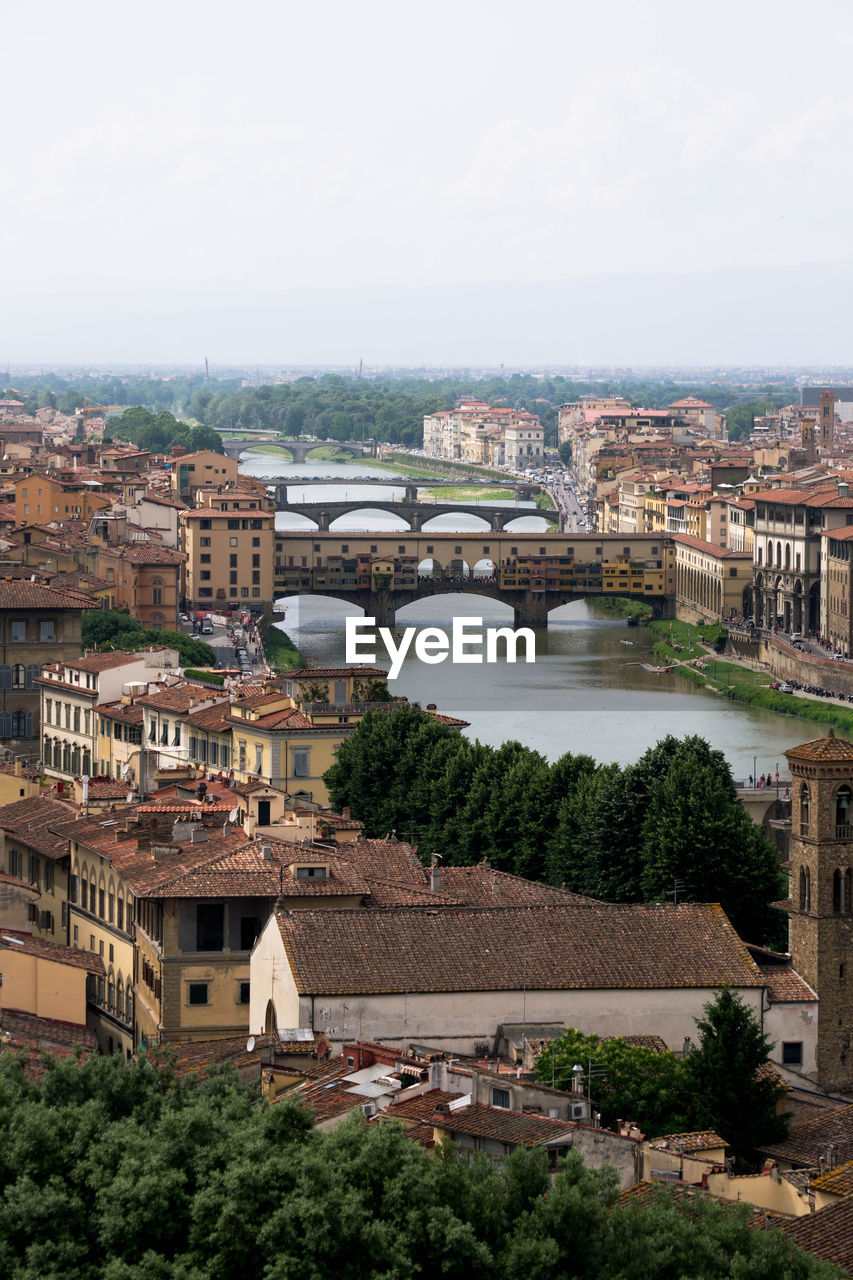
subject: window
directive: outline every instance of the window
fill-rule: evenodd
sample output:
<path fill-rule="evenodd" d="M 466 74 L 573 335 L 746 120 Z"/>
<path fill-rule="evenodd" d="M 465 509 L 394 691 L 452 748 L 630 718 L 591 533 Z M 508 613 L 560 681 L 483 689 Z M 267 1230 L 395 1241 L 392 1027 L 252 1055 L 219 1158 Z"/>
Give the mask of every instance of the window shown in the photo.
<path fill-rule="evenodd" d="M 800 791 L 800 835 L 808 835 L 809 831 L 810 793 L 807 783 L 802 783 Z"/>
<path fill-rule="evenodd" d="M 260 568 L 260 556 L 255 553 L 252 557 L 252 568 Z"/>
<path fill-rule="evenodd" d="M 154 587 L 152 594 L 152 601 L 154 605 L 162 605 L 163 602 L 162 597 L 162 589 L 158 587 Z"/>
<path fill-rule="evenodd" d="M 800 899 L 799 904 L 801 912 L 810 912 L 810 869 L 807 867 L 801 867 L 800 871 L 799 894 Z"/>
<path fill-rule="evenodd" d="M 260 547 L 260 537 L 253 537 L 251 541 L 253 547 Z"/>
<path fill-rule="evenodd" d="M 44 893 L 54 893 L 54 876 L 55 872 L 54 865 L 49 862 L 45 862 L 43 869 Z"/>
<path fill-rule="evenodd" d="M 91 914 L 95 914 L 96 906 L 96 886 L 94 882 L 90 882 L 89 887 L 89 909 Z"/>
<path fill-rule="evenodd" d="M 510 1095 L 508 1090 L 500 1088 L 492 1088 L 492 1100 L 491 1105 L 495 1107 L 510 1110 Z"/>
<path fill-rule="evenodd" d="M 40 622 L 40 641 L 43 643 L 54 642 L 55 638 L 55 621 L 51 619 L 42 619 Z"/>
<path fill-rule="evenodd" d="M 45 701 L 45 723 L 50 723 L 52 715 L 52 699 L 48 698 Z"/>
<path fill-rule="evenodd" d="M 261 773 L 263 768 L 263 749 L 262 745 L 255 744 L 255 756 L 254 771 L 257 775 Z"/>
<path fill-rule="evenodd" d="M 191 1005 L 208 1005 L 208 983 L 192 982 L 188 984 L 188 1003 Z"/>
<path fill-rule="evenodd" d="M 238 555 L 234 553 L 229 555 L 229 568 L 238 568 Z"/>
<path fill-rule="evenodd" d="M 853 790 L 847 784 L 840 786 L 836 794 L 836 840 L 847 840 L 851 838 L 851 804 L 853 804 Z"/>
<path fill-rule="evenodd" d="M 98 913 L 101 918 L 104 919 L 106 914 L 105 909 L 105 891 L 103 888 L 99 888 L 98 893 Z"/>
<path fill-rule="evenodd" d="M 117 917 L 116 922 L 119 929 L 124 929 L 124 905 L 123 900 L 120 896 L 117 901 Z"/>
<path fill-rule="evenodd" d="M 260 921 L 258 917 L 241 917 L 241 930 L 240 949 L 244 951 L 251 950 L 260 932 Z"/>
<path fill-rule="evenodd" d="M 327 879 L 327 867 L 320 865 L 309 865 L 296 867 L 296 879 L 308 879 L 323 880 Z"/>
<path fill-rule="evenodd" d="M 792 1065 L 802 1065 L 802 1042 L 783 1042 L 782 1047 L 782 1058 L 783 1064 Z"/>
<path fill-rule="evenodd" d="M 238 574 L 236 570 L 229 570 L 229 581 L 230 585 L 236 585 L 238 581 Z"/>
<path fill-rule="evenodd" d="M 30 853 L 28 861 L 28 879 L 29 883 L 38 887 L 40 886 L 40 866 L 38 858 Z"/>
<path fill-rule="evenodd" d="M 22 664 L 16 664 L 12 666 L 12 687 L 20 689 L 26 687 L 26 667 Z"/>
<path fill-rule="evenodd" d="M 224 905 L 215 903 L 198 903 L 196 909 L 196 951 L 222 951 L 224 944 Z"/>
<path fill-rule="evenodd" d="M 201 537 L 200 540 L 200 547 L 211 547 L 211 539 L 208 537 Z M 206 557 L 202 556 L 202 560 L 204 561 Z M 208 563 L 209 561 L 209 557 L 207 557 Z"/>
<path fill-rule="evenodd" d="M 26 620 L 13 620 L 10 625 L 11 627 L 11 639 L 12 643 L 24 643 L 26 640 Z"/>
<path fill-rule="evenodd" d="M 247 1005 L 250 1001 L 250 981 L 240 981 L 238 985 L 239 987 L 239 994 L 238 1003 Z"/>
<path fill-rule="evenodd" d="M 292 751 L 292 772 L 294 777 L 306 777 L 310 776 L 310 750 L 296 750 Z"/>
<path fill-rule="evenodd" d="M 211 556 L 208 552 L 200 555 L 200 562 L 203 564 L 211 564 Z"/>
<path fill-rule="evenodd" d="M 108 919 L 110 923 L 113 923 L 115 919 L 115 894 L 111 891 L 108 895 Z"/>

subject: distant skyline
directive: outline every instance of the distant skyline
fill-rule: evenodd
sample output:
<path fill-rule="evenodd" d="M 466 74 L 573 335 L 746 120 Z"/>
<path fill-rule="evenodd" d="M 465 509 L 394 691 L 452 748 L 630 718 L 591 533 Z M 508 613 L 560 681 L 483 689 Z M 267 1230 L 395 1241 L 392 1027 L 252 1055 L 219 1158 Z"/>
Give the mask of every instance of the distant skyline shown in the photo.
<path fill-rule="evenodd" d="M 606 0 L 594 8 L 574 0 L 532 0 L 522 9 L 506 0 L 438 0 L 425 11 L 377 0 L 309 8 L 251 0 L 242 6 L 152 1 L 141 10 L 90 0 L 74 8 L 50 0 L 39 6 L 14 6 L 4 17 L 6 64 L 0 90 L 4 121 L 3 306 L 0 310 L 0 366 L 18 361 L 274 361 L 280 363 L 549 363 L 845 363 L 851 354 L 848 290 L 852 262 L 853 12 L 843 0 L 720 2 L 707 12 L 669 0 Z"/>

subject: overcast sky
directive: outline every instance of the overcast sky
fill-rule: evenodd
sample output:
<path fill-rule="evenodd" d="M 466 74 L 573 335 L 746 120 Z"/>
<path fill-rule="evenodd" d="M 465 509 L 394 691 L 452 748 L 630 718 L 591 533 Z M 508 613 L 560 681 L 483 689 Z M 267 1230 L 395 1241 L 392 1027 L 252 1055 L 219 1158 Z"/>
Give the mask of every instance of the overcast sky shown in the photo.
<path fill-rule="evenodd" d="M 197 356 L 200 341 L 217 343 L 216 359 L 340 359 L 338 350 L 291 353 L 293 334 L 283 327 L 280 351 L 262 318 L 288 290 L 326 290 L 330 308 L 344 289 L 551 281 L 603 275 L 648 274 L 653 309 L 657 274 L 760 267 L 849 266 L 853 260 L 853 5 L 833 0 L 721 0 L 701 7 L 678 0 L 525 0 L 434 0 L 430 5 L 383 3 L 151 0 L 144 4 L 34 2 L 4 11 L 4 69 L 0 89 L 4 137 L 3 286 L 8 302 L 0 321 L 0 359 L 184 359 Z M 401 352 L 399 315 L 363 354 L 368 361 L 394 361 Z M 207 303 L 222 307 L 215 333 L 183 333 L 181 310 L 204 313 Z M 709 335 L 697 331 L 681 355 L 698 358 Z M 851 360 L 848 328 L 828 359 Z M 228 299 L 240 300 L 241 322 L 227 325 Z M 505 360 L 520 348 L 507 318 Z M 624 359 L 633 352 L 595 350 L 589 358 Z"/>

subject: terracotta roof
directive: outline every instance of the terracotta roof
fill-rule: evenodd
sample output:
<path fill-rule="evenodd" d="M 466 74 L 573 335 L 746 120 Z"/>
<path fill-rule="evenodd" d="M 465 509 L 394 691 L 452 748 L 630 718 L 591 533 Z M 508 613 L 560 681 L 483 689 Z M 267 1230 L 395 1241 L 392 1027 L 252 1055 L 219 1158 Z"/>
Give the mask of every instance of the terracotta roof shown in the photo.
<path fill-rule="evenodd" d="M 116 843 L 114 828 L 84 839 L 86 846 L 108 857 L 136 896 L 150 896 L 163 884 L 176 882 L 199 867 L 212 862 L 245 845 L 246 837 L 242 830 L 230 830 L 223 834 L 215 835 L 200 843 L 185 842 L 155 856 L 151 850 L 139 850 L 135 836 Z M 183 896 L 176 892 L 175 897 Z"/>
<path fill-rule="evenodd" d="M 500 871 L 482 863 L 474 866 L 454 866 L 442 867 L 440 873 L 440 891 L 466 904 L 481 906 L 497 907 L 501 905 L 533 905 L 537 903 L 590 903 L 594 900 L 556 887 L 529 880 Z"/>
<path fill-rule="evenodd" d="M 52 664 L 45 669 L 52 671 L 64 669 L 94 673 L 98 673 L 141 661 L 142 654 L 135 652 L 116 650 L 102 653 L 93 653 L 83 657 L 70 659 L 62 663 Z"/>
<path fill-rule="evenodd" d="M 513 1146 L 533 1147 L 556 1141 L 564 1137 L 568 1140 L 577 1126 L 571 1122 L 535 1115 L 504 1110 L 480 1104 L 472 1104 L 466 1107 L 457 1108 L 448 1114 L 436 1113 L 433 1118 L 435 1127 L 443 1128 L 452 1133 L 462 1133 L 485 1138 Z"/>
<path fill-rule="evenodd" d="M 328 860 L 319 853 L 291 843 L 255 840 L 223 856 L 161 884 L 148 895 L 153 898 L 227 898 L 242 897 L 275 898 L 279 896 L 315 898 L 365 896 L 370 888 L 367 882 L 356 870 L 345 863 Z M 315 864 L 322 861 L 330 864 L 327 878 L 297 878 L 289 871 L 292 863 Z M 262 850 L 264 844 L 268 844 L 272 855 L 270 861 L 263 861 Z"/>
<path fill-rule="evenodd" d="M 156 693 L 142 695 L 136 700 L 139 705 L 155 709 L 182 713 L 188 711 L 199 702 L 209 702 L 213 699 L 223 702 L 227 708 L 228 702 L 227 696 L 218 691 L 197 684 L 183 683 L 162 690 Z"/>
<path fill-rule="evenodd" d="M 2 579 L 0 583 L 0 609 L 80 609 L 87 610 L 92 608 L 92 598 L 83 594 L 37 583 Z"/>
<path fill-rule="evenodd" d="M 621 989 L 760 987 L 762 976 L 719 906 L 711 904 L 567 905 L 501 908 L 395 909 L 366 912 L 285 912 L 277 915 L 278 927 L 300 994 L 510 990 Z"/>
<path fill-rule="evenodd" d="M 677 533 L 672 535 L 673 541 L 681 545 L 694 548 L 706 554 L 718 559 L 749 561 L 751 564 L 753 557 L 752 552 L 737 552 L 726 549 L 700 538 L 687 534 Z"/>
<path fill-rule="evenodd" d="M 726 1148 L 727 1144 L 719 1135 L 712 1131 L 693 1132 L 664 1135 L 654 1139 L 649 1144 L 653 1149 L 661 1151 L 672 1151 L 684 1154 L 715 1149 Z"/>
<path fill-rule="evenodd" d="M 55 824 L 68 821 L 76 816 L 76 810 L 65 802 L 41 796 L 20 800 L 0 807 L 0 828 L 16 837 L 20 842 L 53 859 L 63 858 L 69 852 L 67 842 L 54 834 L 51 829 Z"/>
<path fill-rule="evenodd" d="M 762 1154 L 786 1160 L 793 1164 L 804 1166 L 818 1166 L 821 1157 L 827 1157 L 830 1147 L 834 1158 L 845 1162 L 853 1158 L 853 1104 L 825 1113 L 792 1128 L 786 1141 L 760 1149 Z"/>
<path fill-rule="evenodd" d="M 209 707 L 193 708 L 186 713 L 186 718 L 190 728 L 203 729 L 207 731 L 230 732 L 231 725 L 230 702 L 226 699 Z"/>
<path fill-rule="evenodd" d="M 20 1047 L 50 1048 L 55 1053 L 57 1047 L 65 1047 L 69 1052 L 72 1047 L 79 1045 L 88 1050 L 95 1050 L 96 1038 L 94 1032 L 81 1025 L 53 1019 L 42 1018 L 20 1011 L 0 1007 L 0 1030 L 4 1036 L 0 1043 L 1 1049 L 7 1034 L 12 1040 L 6 1043 L 11 1050 Z"/>
<path fill-rule="evenodd" d="M 816 1189 L 841 1197 L 845 1197 L 853 1194 L 853 1160 L 811 1179 L 811 1185 Z"/>
<path fill-rule="evenodd" d="M 848 1198 L 814 1213 L 786 1221 L 780 1221 L 779 1225 L 795 1245 L 816 1257 L 841 1268 L 848 1275 L 853 1274 L 853 1200 Z"/>
<path fill-rule="evenodd" d="M 0 949 L 20 952 L 40 959 L 83 969 L 103 976 L 106 971 L 102 958 L 91 952 L 49 942 L 18 931 L 0 929 Z"/>
<path fill-rule="evenodd" d="M 425 1123 L 431 1120 L 438 1106 L 450 1103 L 463 1095 L 457 1092 L 449 1092 L 434 1088 L 413 1096 L 392 1102 L 385 1113 L 388 1118 L 413 1121 L 419 1123 Z"/>
<path fill-rule="evenodd" d="M 97 714 L 106 718 L 134 725 L 143 723 L 144 717 L 143 709 L 139 704 L 137 699 L 132 703 L 117 702 L 102 704 L 97 707 Z"/>
<path fill-rule="evenodd" d="M 341 727 L 337 724 L 333 725 L 314 725 L 311 719 L 296 708 L 287 708 L 265 715 L 250 719 L 232 715 L 229 720 L 233 729 L 244 728 L 271 730 L 287 729 L 304 731 L 309 730 L 318 732 L 331 730 L 340 731 Z"/>
<path fill-rule="evenodd" d="M 128 784 L 119 780 L 107 781 L 92 780 L 88 785 L 88 795 L 90 800 L 124 800 L 131 789 Z"/>
<path fill-rule="evenodd" d="M 121 544 L 121 546 L 103 546 L 99 548 L 100 553 L 115 557 L 139 565 L 156 565 L 177 566 L 183 563 L 187 558 L 186 553 L 159 545 L 138 542 Z"/>
<path fill-rule="evenodd" d="M 845 739 L 836 737 L 831 729 L 828 736 L 810 741 L 782 752 L 788 760 L 796 760 L 826 762 L 844 762 L 853 760 L 853 744 Z"/>
<path fill-rule="evenodd" d="M 788 966 L 780 965 L 758 965 L 765 982 L 769 999 L 775 1003 L 798 1002 L 809 1002 L 818 1000 L 817 994 L 796 971 Z"/>

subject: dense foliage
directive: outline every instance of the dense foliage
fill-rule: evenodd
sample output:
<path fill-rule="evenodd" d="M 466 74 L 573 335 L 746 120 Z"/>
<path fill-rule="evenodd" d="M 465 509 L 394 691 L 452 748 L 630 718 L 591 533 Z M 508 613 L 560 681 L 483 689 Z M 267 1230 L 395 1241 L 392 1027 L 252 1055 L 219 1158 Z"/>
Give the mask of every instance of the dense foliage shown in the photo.
<path fill-rule="evenodd" d="M 0 1273 L 9 1280 L 288 1280 L 409 1280 L 416 1276 L 488 1280 L 548 1280 L 554 1276 L 617 1280 L 629 1275 L 713 1280 L 750 1275 L 751 1280 L 829 1280 L 836 1272 L 794 1249 L 780 1232 L 749 1229 L 749 1206 L 726 1207 L 699 1199 L 681 1204 L 662 1188 L 652 1199 L 618 1206 L 614 1170 L 587 1171 L 576 1152 L 551 1183 L 543 1151 L 519 1151 L 501 1167 L 481 1156 L 469 1163 L 450 1151 L 433 1154 L 405 1137 L 397 1124 L 346 1123 L 327 1135 L 313 1129 L 308 1115 L 287 1099 L 270 1107 L 228 1073 L 188 1084 L 143 1059 L 126 1065 L 119 1057 L 48 1061 L 41 1081 L 30 1082 L 14 1054 L 0 1054 Z"/>
<path fill-rule="evenodd" d="M 169 630 L 144 629 L 139 620 L 119 610 L 93 610 L 82 613 L 81 640 L 83 651 L 95 648 L 103 650 L 121 649 L 136 651 L 156 644 L 178 650 L 180 666 L 210 667 L 216 664 L 216 654 L 212 647 L 200 640 L 193 640 L 186 634 Z"/>
<path fill-rule="evenodd" d="M 416 843 L 424 859 L 439 853 L 448 864 L 471 864 L 487 857 L 498 869 L 560 885 L 601 900 L 624 902 L 677 899 L 721 902 L 739 933 L 755 942 L 773 941 L 779 917 L 767 904 L 784 896 L 776 852 L 739 804 L 726 758 L 699 737 L 665 738 L 631 766 L 598 765 L 588 756 L 567 754 L 551 765 L 537 752 L 511 741 L 495 749 L 462 737 L 412 706 L 390 713 L 370 713 L 338 749 L 336 761 L 325 776 L 334 807 L 348 806 L 372 837 L 392 831 Z"/>
<path fill-rule="evenodd" d="M 418 373 L 363 377 L 328 374 L 270 386 L 243 387 L 235 380 L 206 380 L 199 376 L 166 380 L 83 377 L 72 380 L 53 374 L 24 378 L 10 396 L 21 392 L 29 411 L 48 403 L 70 413 L 81 405 L 84 393 L 94 403 L 145 406 L 161 419 L 178 413 L 215 431 L 274 429 L 293 436 L 304 434 L 340 440 L 368 438 L 411 445 L 421 443 L 424 414 L 452 407 L 458 399 L 468 396 L 535 412 L 543 422 L 546 444 L 556 447 L 558 407 L 585 394 L 614 394 L 646 408 L 661 408 L 691 393 L 729 412 L 733 440 L 747 434 L 746 424 L 763 405 L 778 406 L 797 400 L 796 386 L 759 388 L 715 385 L 704 387 L 667 380 L 618 379 L 604 386 L 600 381 L 516 373 L 505 377 L 476 378 L 459 375 L 431 378 Z M 158 447 L 134 438 L 142 448 Z"/>
<path fill-rule="evenodd" d="M 607 1127 L 614 1127 L 618 1118 L 636 1121 L 649 1138 L 669 1133 L 712 1130 L 724 1139 L 739 1162 L 749 1164 L 758 1148 L 787 1138 L 789 1118 L 776 1112 L 786 1087 L 765 1066 L 772 1046 L 755 1015 L 735 992 L 724 990 L 704 1008 L 705 1017 L 697 1021 L 699 1045 L 679 1059 L 672 1053 L 631 1045 L 618 1038 L 606 1040 L 569 1028 L 542 1052 L 536 1066 L 539 1079 L 561 1088 L 571 1088 L 574 1064 L 584 1068 L 584 1084 Z"/>
<path fill-rule="evenodd" d="M 134 407 L 125 410 L 121 417 L 109 420 L 108 431 L 112 437 L 135 445 L 140 449 L 157 453 L 168 452 L 173 445 L 181 445 L 191 452 L 202 449 L 222 452 L 222 440 L 218 433 L 204 425 L 193 425 L 177 420 L 170 412 L 162 411 L 154 415 L 144 408 Z"/>

